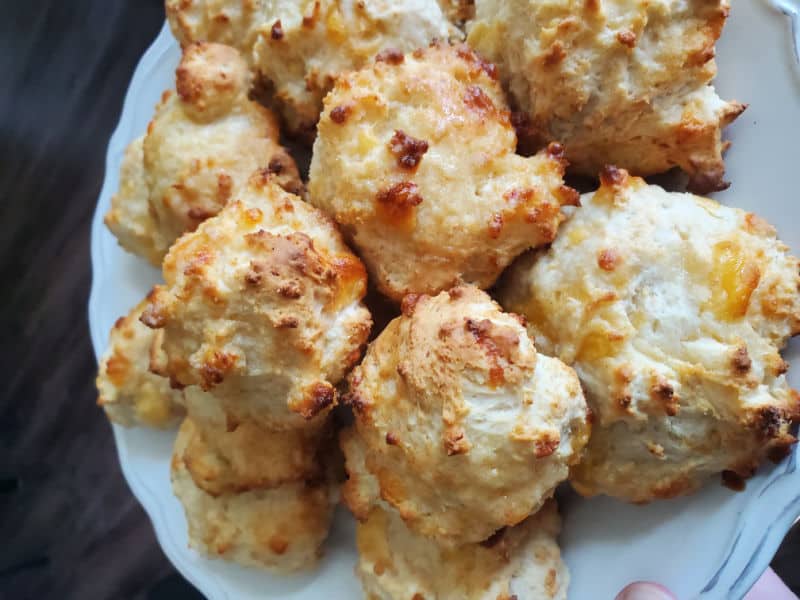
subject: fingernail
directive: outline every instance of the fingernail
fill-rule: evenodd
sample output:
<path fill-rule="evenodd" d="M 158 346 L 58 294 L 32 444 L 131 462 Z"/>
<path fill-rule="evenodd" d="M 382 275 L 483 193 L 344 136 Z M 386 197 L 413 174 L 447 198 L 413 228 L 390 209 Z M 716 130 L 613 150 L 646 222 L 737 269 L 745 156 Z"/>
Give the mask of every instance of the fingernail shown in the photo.
<path fill-rule="evenodd" d="M 636 582 L 625 587 L 617 596 L 615 600 L 676 600 L 674 596 L 662 586 L 654 583 L 644 582 Z"/>

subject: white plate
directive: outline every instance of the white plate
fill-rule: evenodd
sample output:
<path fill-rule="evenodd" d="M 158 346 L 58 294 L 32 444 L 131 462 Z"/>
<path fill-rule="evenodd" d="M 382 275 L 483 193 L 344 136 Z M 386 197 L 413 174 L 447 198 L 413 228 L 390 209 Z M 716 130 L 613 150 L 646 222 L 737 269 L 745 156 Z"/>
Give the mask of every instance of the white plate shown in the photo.
<path fill-rule="evenodd" d="M 764 467 L 741 494 L 728 491 L 715 480 L 693 497 L 636 507 L 603 498 L 584 500 L 568 494 L 562 508 L 566 520 L 561 544 L 572 575 L 570 599 L 611 599 L 626 584 L 635 580 L 656 580 L 668 586 L 681 598 L 740 598 L 763 572 L 792 522 L 800 513 L 800 474 L 795 453 L 780 465 Z M 792 30 L 785 15 L 797 14 L 790 0 L 780 0 L 781 11 L 755 0 L 739 0 L 735 5 L 718 47 L 719 78 L 716 83 L 721 97 L 750 103 L 749 108 L 727 132 L 734 144 L 726 159 L 732 188 L 715 196 L 718 200 L 756 212 L 776 225 L 781 236 L 797 254 L 800 250 L 800 200 L 797 195 L 800 124 L 800 83 L 791 44 Z M 280 579 L 258 571 L 203 558 L 188 549 L 185 519 L 180 505 L 171 493 L 168 470 L 173 434 L 113 428 L 123 472 L 134 494 L 148 512 L 163 550 L 184 576 L 210 598 L 360 598 L 360 588 L 352 573 L 355 560 L 352 519 L 342 510 L 338 514 L 324 561 L 314 574 Z M 130 86 L 119 125 L 109 144 L 105 180 L 92 227 L 93 286 L 88 309 L 93 346 L 99 356 L 106 346 L 108 332 L 117 317 L 127 312 L 159 278 L 158 272 L 121 250 L 101 220 L 118 185 L 118 170 L 126 144 L 144 131 L 162 90 L 172 87 L 179 51 L 166 26 L 138 65 Z M 800 357 L 795 346 L 788 355 L 794 387 L 800 383 Z"/>

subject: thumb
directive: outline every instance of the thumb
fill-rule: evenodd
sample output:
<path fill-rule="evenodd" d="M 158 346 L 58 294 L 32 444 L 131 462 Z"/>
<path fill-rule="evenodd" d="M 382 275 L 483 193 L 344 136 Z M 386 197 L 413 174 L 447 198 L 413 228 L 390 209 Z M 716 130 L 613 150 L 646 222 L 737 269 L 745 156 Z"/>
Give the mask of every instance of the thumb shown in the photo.
<path fill-rule="evenodd" d="M 791 591 L 775 573 L 770 567 L 767 570 L 748 593 L 745 597 L 745 600 L 798 600 L 796 595 Z"/>
<path fill-rule="evenodd" d="M 662 586 L 651 582 L 636 582 L 627 586 L 617 595 L 615 600 L 676 600 L 675 596 Z"/>

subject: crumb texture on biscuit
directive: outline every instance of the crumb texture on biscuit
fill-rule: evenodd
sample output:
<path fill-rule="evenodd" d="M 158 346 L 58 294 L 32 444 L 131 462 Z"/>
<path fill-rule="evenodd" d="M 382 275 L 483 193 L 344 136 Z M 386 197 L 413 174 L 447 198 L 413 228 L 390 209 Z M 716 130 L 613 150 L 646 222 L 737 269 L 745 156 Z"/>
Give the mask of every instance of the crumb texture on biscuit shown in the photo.
<path fill-rule="evenodd" d="M 366 273 L 361 261 L 346 247 L 333 223 L 323 214 L 275 184 L 270 174 L 261 172 L 252 177 L 247 188 L 214 217 L 201 224 L 196 231 L 178 239 L 163 262 L 164 286 L 158 286 L 142 319 L 148 326 L 164 330 L 164 347 L 167 357 L 166 371 L 177 386 L 195 386 L 214 395 L 208 401 L 222 403 L 228 416 L 240 422 L 251 418 L 271 429 L 303 427 L 318 417 L 322 419 L 336 403 L 336 385 L 360 357 L 371 328 L 370 313 L 361 303 L 366 291 Z"/>
<path fill-rule="evenodd" d="M 254 420 L 238 421 L 226 414 L 223 403 L 194 385 L 184 390 L 187 417 L 191 420 L 196 431 L 186 448 L 184 462 L 196 485 L 213 496 L 276 487 L 289 483 L 319 480 L 325 473 L 323 454 L 330 445 L 330 423 L 322 422 L 302 428 L 282 430 L 266 429 Z"/>
<path fill-rule="evenodd" d="M 167 0 L 167 13 L 173 33 L 183 45 L 202 40 L 224 43 L 235 46 L 243 53 L 258 76 L 259 84 L 281 112 L 290 131 L 313 139 L 313 130 L 322 109 L 322 100 L 340 74 L 363 66 L 383 51 L 406 52 L 426 46 L 433 40 L 464 36 L 448 19 L 448 15 L 459 20 L 469 14 L 469 2 L 462 0 L 372 0 L 366 2 L 351 0 Z M 440 4 L 447 10 L 445 15 Z"/>
<path fill-rule="evenodd" d="M 351 373 L 348 399 L 354 411 L 357 439 L 342 438 L 349 477 L 343 495 L 355 514 L 363 518 L 372 504 L 381 499 L 402 517 L 408 527 L 449 547 L 485 540 L 500 528 L 520 523 L 546 501 L 577 460 L 588 437 L 587 409 L 576 374 L 560 361 L 537 353 L 518 317 L 502 312 L 488 295 L 474 287 L 464 285 L 434 297 L 421 296 L 404 301 L 404 315 L 392 321 L 370 346 L 362 364 Z"/>
<path fill-rule="evenodd" d="M 562 219 L 561 205 L 574 203 L 578 194 L 563 184 L 564 163 L 561 146 L 553 144 L 533 157 L 525 158 L 515 153 L 517 139 L 495 68 L 465 46 L 441 43 L 409 54 L 384 57 L 359 71 L 343 74 L 326 99 L 315 142 L 309 182 L 309 200 L 333 216 L 363 257 L 379 290 L 398 301 L 407 293 L 437 293 L 461 281 L 489 288 L 507 264 L 526 249 L 551 242 Z"/>
<path fill-rule="evenodd" d="M 168 247 L 168 243 L 161 234 L 152 215 L 149 203 L 149 194 L 144 166 L 144 135 L 130 143 L 126 149 L 121 163 L 118 190 L 111 200 L 111 206 L 104 218 L 105 224 L 125 250 L 142 257 L 154 265 L 159 265 Z"/>
<path fill-rule="evenodd" d="M 560 528 L 560 521 L 555 501 L 551 500 L 536 514 L 514 527 L 499 532 L 484 544 L 471 544 L 454 549 L 443 549 L 431 540 L 411 532 L 397 515 L 377 507 L 372 510 L 366 520 L 358 524 L 356 532 L 359 555 L 356 571 L 368 600 L 388 600 L 420 598 L 442 600 L 503 600 L 511 598 L 545 600 L 566 600 L 569 575 L 556 541 Z"/>
<path fill-rule="evenodd" d="M 165 7 L 168 21 L 173 34 L 183 48 L 195 42 L 205 41 L 228 45 L 237 48 L 248 61 L 257 35 L 257 27 L 261 24 L 271 2 L 267 0 L 166 0 Z"/>
<path fill-rule="evenodd" d="M 363 67 L 381 52 L 389 50 L 405 53 L 427 45 L 435 39 L 447 39 L 456 32 L 441 10 L 437 0 L 372 0 L 365 2 L 350 0 L 277 0 L 269 4 L 268 19 L 260 28 L 253 52 L 256 67 L 261 77 L 267 81 L 290 130 L 300 133 L 312 132 L 322 110 L 322 101 L 340 74 Z"/>
<path fill-rule="evenodd" d="M 118 319 L 110 332 L 109 345 L 100 361 L 96 385 L 99 394 L 98 403 L 105 411 L 109 419 L 115 423 L 126 427 L 139 426 L 158 428 L 168 428 L 177 425 L 184 412 L 180 391 L 172 390 L 169 380 L 150 371 L 151 362 L 160 358 L 160 336 L 140 322 L 139 318 L 146 306 L 146 301 L 142 301 L 127 315 Z"/>
<path fill-rule="evenodd" d="M 549 251 L 525 256 L 511 267 L 498 292 L 503 307 L 526 316 L 538 348 L 571 364 L 578 373 L 594 416 L 594 426 L 584 462 L 572 471 L 573 485 L 586 495 L 601 493 L 639 502 L 694 492 L 710 475 L 728 470 L 743 478 L 751 475 L 762 460 L 782 456 L 796 440 L 790 431 L 800 415 L 799 395 L 789 387 L 780 350 L 800 329 L 799 262 L 777 238 L 774 229 L 755 215 L 689 194 L 670 193 L 614 168 L 604 171 L 600 190 L 582 197 L 582 206 L 562 229 Z"/>
<path fill-rule="evenodd" d="M 327 482 L 288 482 L 276 487 L 221 491 L 212 494 L 198 484 L 190 467 L 194 460 L 207 460 L 207 456 L 215 452 L 207 445 L 191 419 L 186 419 L 180 428 L 171 464 L 171 477 L 174 492 L 184 508 L 188 524 L 190 546 L 211 558 L 220 558 L 247 566 L 253 566 L 281 573 L 290 572 L 313 567 L 320 557 L 322 543 L 327 536 L 333 512 L 335 494 Z"/>
<path fill-rule="evenodd" d="M 744 110 L 743 104 L 721 100 L 710 83 L 716 74 L 715 45 L 730 9 L 727 0 L 656 0 L 476 0 L 476 19 L 470 23 L 468 42 L 497 66 L 517 108 L 526 118 L 520 122 L 524 137 L 535 147 L 556 139 L 565 145 L 572 172 L 593 176 L 606 164 L 616 164 L 638 175 L 656 174 L 677 166 L 689 174 L 691 187 L 699 193 L 726 188 L 722 155 L 726 146 L 720 132 Z"/>

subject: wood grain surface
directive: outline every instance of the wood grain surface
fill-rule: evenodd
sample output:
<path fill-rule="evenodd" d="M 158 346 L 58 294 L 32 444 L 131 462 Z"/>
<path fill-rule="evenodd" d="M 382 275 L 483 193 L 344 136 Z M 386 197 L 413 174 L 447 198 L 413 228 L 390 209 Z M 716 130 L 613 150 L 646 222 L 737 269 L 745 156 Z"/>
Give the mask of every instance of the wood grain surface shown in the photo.
<path fill-rule="evenodd" d="M 0 599 L 67 599 L 94 600 L 140 598 L 177 600 L 201 597 L 172 568 L 159 548 L 148 520 L 130 493 L 120 473 L 109 426 L 95 403 L 94 377 L 96 368 L 89 340 L 86 310 L 90 282 L 89 225 L 102 180 L 106 147 L 121 110 L 124 93 L 137 61 L 163 23 L 163 0 L 0 0 L 0 191 L 0 245 L 2 293 L 0 303 L 0 373 L 6 373 L 0 403 Z M 796 590 L 800 589 L 800 534 L 789 537 L 773 565 Z"/>

